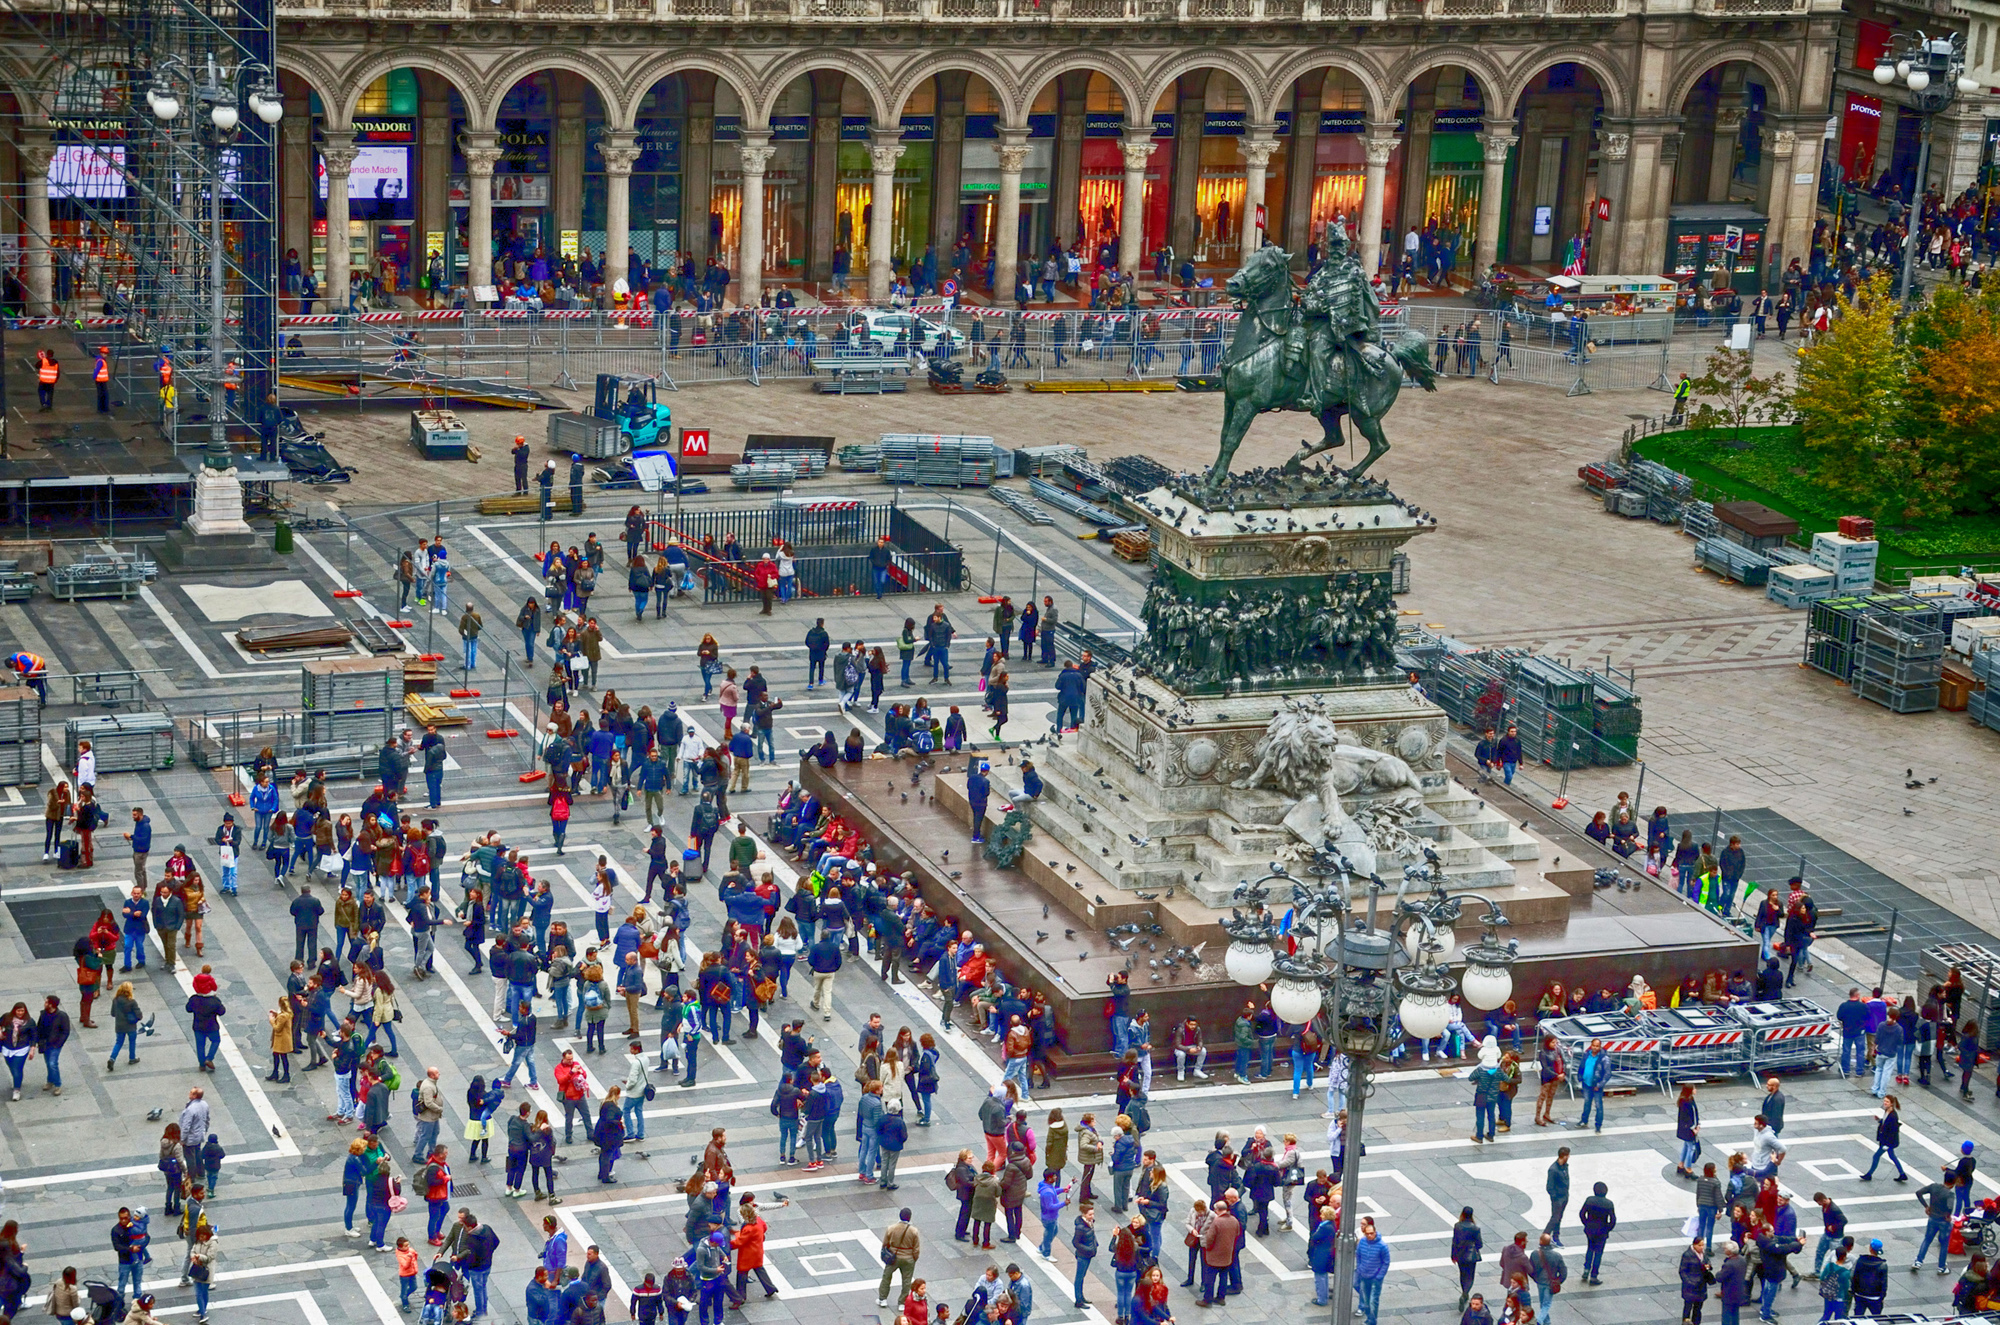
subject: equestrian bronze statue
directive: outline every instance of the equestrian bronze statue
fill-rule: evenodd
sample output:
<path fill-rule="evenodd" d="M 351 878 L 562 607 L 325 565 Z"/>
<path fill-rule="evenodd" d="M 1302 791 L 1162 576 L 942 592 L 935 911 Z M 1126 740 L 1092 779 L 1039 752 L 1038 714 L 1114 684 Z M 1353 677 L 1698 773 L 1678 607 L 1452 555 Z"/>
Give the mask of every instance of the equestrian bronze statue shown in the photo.
<path fill-rule="evenodd" d="M 1294 291 L 1287 252 L 1271 245 L 1253 251 L 1225 288 L 1244 308 L 1223 366 L 1224 416 L 1219 453 L 1207 479 L 1210 491 L 1220 490 L 1228 476 L 1231 461 L 1254 417 L 1269 410 L 1303 411 L 1319 419 L 1324 433 L 1318 444 L 1304 444 L 1284 465 L 1285 472 L 1298 473 L 1309 458 L 1344 444 L 1339 420 L 1345 414 L 1369 444 L 1368 454 L 1345 474 L 1358 478 L 1390 447 L 1380 422 L 1396 401 L 1406 375 L 1426 390 L 1436 390 L 1424 335 L 1406 329 L 1383 341 L 1379 300 L 1339 229 L 1330 227 L 1325 258 L 1301 292 Z"/>

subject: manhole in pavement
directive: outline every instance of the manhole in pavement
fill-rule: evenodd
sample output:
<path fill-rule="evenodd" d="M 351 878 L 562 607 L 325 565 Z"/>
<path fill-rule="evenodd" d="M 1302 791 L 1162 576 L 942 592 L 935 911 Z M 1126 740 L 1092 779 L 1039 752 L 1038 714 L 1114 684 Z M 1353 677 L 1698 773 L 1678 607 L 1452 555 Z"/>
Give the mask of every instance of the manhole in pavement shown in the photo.
<path fill-rule="evenodd" d="M 475 1183 L 465 1182 L 454 1180 L 451 1186 L 454 1198 L 461 1196 L 475 1196 L 479 1194 L 479 1189 Z"/>

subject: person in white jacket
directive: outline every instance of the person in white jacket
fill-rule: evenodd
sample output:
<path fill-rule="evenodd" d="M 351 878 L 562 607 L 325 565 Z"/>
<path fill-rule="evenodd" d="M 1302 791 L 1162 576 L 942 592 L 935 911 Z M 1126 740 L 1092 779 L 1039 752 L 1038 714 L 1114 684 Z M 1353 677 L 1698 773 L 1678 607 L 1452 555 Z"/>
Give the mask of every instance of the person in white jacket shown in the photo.
<path fill-rule="evenodd" d="M 686 727 L 678 751 L 678 756 L 682 770 L 681 782 L 678 794 L 684 796 L 692 794 L 699 784 L 698 767 L 706 748 L 699 733 L 690 722 Z"/>

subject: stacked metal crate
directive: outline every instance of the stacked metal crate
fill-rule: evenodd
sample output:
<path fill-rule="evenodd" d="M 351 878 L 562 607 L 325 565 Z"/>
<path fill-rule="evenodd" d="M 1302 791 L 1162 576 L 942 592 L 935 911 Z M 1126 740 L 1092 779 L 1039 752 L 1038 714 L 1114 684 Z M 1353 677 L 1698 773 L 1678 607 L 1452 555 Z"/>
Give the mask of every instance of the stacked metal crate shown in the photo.
<path fill-rule="evenodd" d="M 884 434 L 881 439 L 880 475 L 886 483 L 948 488 L 991 485 L 998 471 L 998 448 L 991 438 L 946 435 Z"/>
<path fill-rule="evenodd" d="M 1588 676 L 1546 658 L 1529 656 L 1512 659 L 1510 688 L 1515 703 L 1511 719 L 1517 727 L 1524 759 L 1558 768 L 1573 768 L 1589 765 L 1595 716 L 1592 680 Z"/>
<path fill-rule="evenodd" d="M 31 687 L 18 686 L 0 688 L 0 785 L 34 786 L 40 783 L 42 771 L 40 714 L 40 698 Z"/>
<path fill-rule="evenodd" d="M 748 465 L 784 465 L 793 468 L 797 477 L 819 477 L 827 471 L 828 457 L 825 452 L 810 448 L 745 448 L 742 462 Z"/>
<path fill-rule="evenodd" d="M 174 725 L 166 712 L 142 712 L 71 719 L 65 723 L 65 766 L 75 767 L 81 741 L 90 740 L 98 772 L 152 771 L 171 767 L 174 761 Z"/>
<path fill-rule="evenodd" d="M 1976 683 L 1983 683 L 1984 688 L 1976 688 L 1969 694 L 1967 713 L 1975 721 L 1995 731 L 2000 731 L 2000 648 L 1989 648 L 1970 654 L 1970 670 Z"/>
<path fill-rule="evenodd" d="M 1125 493 L 1135 495 L 1151 491 L 1164 485 L 1172 476 L 1172 471 L 1152 458 L 1141 455 L 1128 455 L 1115 458 L 1103 467 L 1107 479 Z"/>
<path fill-rule="evenodd" d="M 1861 623 L 1858 667 L 1854 685 L 1856 694 L 1899 713 L 1924 712 L 1937 708 L 1940 675 L 1947 636 L 1935 627 L 1914 624 L 1907 614 L 1884 611 L 1869 617 Z"/>
<path fill-rule="evenodd" d="M 1594 672 L 1590 674 L 1593 714 L 1592 731 L 1595 738 L 1591 745 L 1589 763 L 1602 766 L 1614 766 L 1635 762 L 1642 723 L 1642 715 L 1639 699 L 1635 692 L 1619 680 Z"/>
<path fill-rule="evenodd" d="M 306 748 L 322 749 L 346 746 L 377 746 L 392 738 L 403 719 L 405 699 L 403 669 L 399 658 L 343 658 L 302 663 L 302 718 L 299 743 Z"/>
<path fill-rule="evenodd" d="M 1804 661 L 1806 665 L 1844 682 L 1852 678 L 1858 660 L 1860 627 L 1870 608 L 1873 596 L 1837 595 L 1810 603 Z"/>

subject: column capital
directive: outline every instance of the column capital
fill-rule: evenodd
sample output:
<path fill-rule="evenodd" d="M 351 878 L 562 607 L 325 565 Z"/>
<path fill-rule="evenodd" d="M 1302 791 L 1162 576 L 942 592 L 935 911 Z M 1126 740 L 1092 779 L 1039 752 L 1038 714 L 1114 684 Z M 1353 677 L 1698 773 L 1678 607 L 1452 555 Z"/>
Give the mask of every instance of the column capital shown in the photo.
<path fill-rule="evenodd" d="M 1519 137 L 1513 134 L 1488 132 L 1479 135 L 1485 154 L 1484 160 L 1487 165 L 1504 165 L 1509 152 L 1520 142 Z"/>
<path fill-rule="evenodd" d="M 1798 134 L 1790 129 L 1778 129 L 1766 127 L 1762 134 L 1764 147 L 1775 157 L 1788 158 L 1795 153 L 1798 143 Z"/>
<path fill-rule="evenodd" d="M 1393 136 L 1377 136 L 1369 135 L 1362 138 L 1366 164 L 1371 167 L 1386 167 L 1400 141 Z"/>
<path fill-rule="evenodd" d="M 1733 133 L 1739 131 L 1745 119 L 1745 112 L 1739 107 L 1719 107 L 1716 113 L 1715 126 L 1718 133 Z"/>
<path fill-rule="evenodd" d="M 752 129 L 745 127 L 739 131 L 737 146 L 741 171 L 746 176 L 763 174 L 775 151 L 771 143 L 771 132 L 768 128 Z"/>
<path fill-rule="evenodd" d="M 1252 124 L 1240 142 L 1240 147 L 1249 166 L 1260 169 L 1268 167 L 1270 160 L 1282 148 L 1282 140 L 1277 137 L 1278 124 L 1260 125 Z"/>
<path fill-rule="evenodd" d="M 334 139 L 323 143 L 319 149 L 324 160 L 328 175 L 349 175 L 358 156 L 359 146 L 351 140 Z"/>
<path fill-rule="evenodd" d="M 1152 135 L 1152 125 L 1138 126 L 1127 124 L 1124 129 L 1121 144 L 1126 172 L 1143 172 L 1158 145 Z"/>
<path fill-rule="evenodd" d="M 998 148 L 999 167 L 1003 175 L 1010 174 L 1018 176 L 1024 168 L 1030 150 L 1026 143 L 1014 144 L 1004 144 Z"/>
<path fill-rule="evenodd" d="M 55 158 L 56 146 L 52 134 L 44 130 L 24 130 L 16 141 L 16 147 L 30 176 L 46 179 L 48 168 Z"/>
<path fill-rule="evenodd" d="M 1605 160 L 1616 162 L 1623 161 L 1629 156 L 1632 134 L 1624 132 L 1606 132 L 1601 137 L 1601 153 Z"/>
<path fill-rule="evenodd" d="M 629 177 L 643 152 L 639 145 L 637 132 L 626 130 L 608 131 L 596 146 L 605 163 L 606 173 L 611 176 Z"/>
<path fill-rule="evenodd" d="M 876 174 L 892 174 L 905 149 L 901 139 L 901 129 L 892 131 L 874 130 L 869 150 L 873 168 Z"/>
<path fill-rule="evenodd" d="M 490 132 L 466 132 L 460 136 L 460 151 L 466 163 L 468 174 L 475 177 L 491 177 L 504 152 L 499 143 L 497 134 Z"/>

